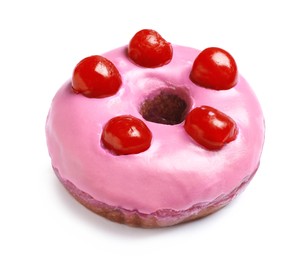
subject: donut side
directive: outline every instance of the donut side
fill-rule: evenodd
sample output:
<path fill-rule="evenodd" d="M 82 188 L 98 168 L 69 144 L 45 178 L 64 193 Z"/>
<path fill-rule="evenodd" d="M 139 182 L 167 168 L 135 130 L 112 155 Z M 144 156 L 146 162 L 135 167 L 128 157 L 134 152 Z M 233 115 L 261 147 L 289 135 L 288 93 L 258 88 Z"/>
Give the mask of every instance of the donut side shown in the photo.
<path fill-rule="evenodd" d="M 57 169 L 53 167 L 55 174 L 68 192 L 80 203 L 88 209 L 97 214 L 111 221 L 135 227 L 148 228 L 156 228 L 172 226 L 178 224 L 188 222 L 205 217 L 217 211 L 227 205 L 243 191 L 252 179 L 257 171 L 258 167 L 249 175 L 233 190 L 230 193 L 219 196 L 214 200 L 207 203 L 199 203 L 185 210 L 162 209 L 149 214 L 142 213 L 137 210 L 128 210 L 121 207 L 112 206 L 95 199 L 92 196 L 76 187 L 71 181 L 63 179 Z"/>

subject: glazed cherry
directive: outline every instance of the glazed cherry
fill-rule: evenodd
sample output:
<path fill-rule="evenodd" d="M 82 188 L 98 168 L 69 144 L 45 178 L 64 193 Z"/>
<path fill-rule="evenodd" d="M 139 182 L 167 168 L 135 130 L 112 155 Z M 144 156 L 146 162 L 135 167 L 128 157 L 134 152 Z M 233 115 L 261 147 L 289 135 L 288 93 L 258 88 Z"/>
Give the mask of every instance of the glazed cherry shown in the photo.
<path fill-rule="evenodd" d="M 130 58 L 137 64 L 141 66 L 150 68 L 159 67 L 169 63 L 171 61 L 173 53 L 172 45 L 165 40 L 159 33 L 153 30 L 145 29 L 136 33 L 131 40 L 128 46 L 128 54 Z"/>
<path fill-rule="evenodd" d="M 202 106 L 194 109 L 187 115 L 184 127 L 186 131 L 197 143 L 206 148 L 210 150 L 217 150 L 222 148 L 226 144 L 236 139 L 238 131 L 235 121 L 230 117 L 222 112 L 212 107 L 206 106 Z"/>
<path fill-rule="evenodd" d="M 224 50 L 220 48 L 215 47 L 211 47 L 204 50 L 198 55 L 193 64 L 192 69 L 190 75 L 191 80 L 198 85 L 208 88 L 218 90 L 224 90 L 229 89 L 233 87 L 237 84 L 238 74 L 237 67 L 236 63 L 234 59 L 229 53 Z"/>
<path fill-rule="evenodd" d="M 101 98 L 114 95 L 118 91 L 120 87 L 122 82 L 121 77 L 119 72 L 113 63 L 107 59 L 101 56 L 96 55 L 85 58 L 78 63 L 75 68 L 73 73 L 72 82 L 72 87 L 75 93 L 80 93 L 88 97 L 93 98 Z"/>
<path fill-rule="evenodd" d="M 152 138 L 152 133 L 142 120 L 132 116 L 128 115 L 124 115 L 115 117 L 108 121 L 104 128 L 102 133 L 101 140 L 105 147 L 110 150 L 114 153 L 118 155 L 136 154 L 142 152 L 146 150 L 150 147 Z"/>

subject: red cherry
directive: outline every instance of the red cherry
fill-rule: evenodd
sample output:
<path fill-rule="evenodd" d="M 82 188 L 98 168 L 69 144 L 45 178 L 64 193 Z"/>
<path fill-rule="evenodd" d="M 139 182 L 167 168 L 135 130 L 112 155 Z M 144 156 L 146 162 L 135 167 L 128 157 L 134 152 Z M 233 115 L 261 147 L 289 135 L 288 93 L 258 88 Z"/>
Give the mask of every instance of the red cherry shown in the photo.
<path fill-rule="evenodd" d="M 162 36 L 154 30 L 145 29 L 136 33 L 129 43 L 128 48 L 128 54 L 131 59 L 137 64 L 141 66 L 151 68 L 163 66 L 171 61 L 173 52 L 172 45 L 162 38 Z"/>
<path fill-rule="evenodd" d="M 104 128 L 102 133 L 101 140 L 106 148 L 113 151 L 114 153 L 118 155 L 135 154 L 140 153 L 148 149 L 151 145 L 152 133 L 142 120 L 129 115 L 124 115 L 115 117 L 108 121 Z"/>
<path fill-rule="evenodd" d="M 204 50 L 198 55 L 193 64 L 190 76 L 191 80 L 198 85 L 208 88 L 218 90 L 224 90 L 229 89 L 233 87 L 237 84 L 238 74 L 237 67 L 236 63 L 234 59 L 229 53 L 224 50 L 220 48 L 215 47 L 211 47 Z"/>
<path fill-rule="evenodd" d="M 210 150 L 216 150 L 222 148 L 226 144 L 232 141 L 236 138 L 238 132 L 236 124 L 233 119 L 222 112 L 218 110 L 208 106 L 202 106 L 194 109 L 188 114 L 185 123 L 184 127 L 187 133 L 198 143 L 206 148 Z"/>
<path fill-rule="evenodd" d="M 85 58 L 78 63 L 75 68 L 73 73 L 72 82 L 72 87 L 75 93 L 80 93 L 88 97 L 93 98 L 100 98 L 110 96 L 115 94 L 119 89 L 122 83 L 121 77 L 117 69 L 112 62 L 105 58 L 101 56 L 96 55 Z"/>

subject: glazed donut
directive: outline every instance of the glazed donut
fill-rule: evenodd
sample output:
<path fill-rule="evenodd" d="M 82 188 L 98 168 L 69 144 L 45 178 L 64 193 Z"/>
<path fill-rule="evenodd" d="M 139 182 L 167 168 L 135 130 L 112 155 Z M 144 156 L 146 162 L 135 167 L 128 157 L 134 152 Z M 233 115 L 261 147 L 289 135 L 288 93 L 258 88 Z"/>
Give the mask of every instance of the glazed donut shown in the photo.
<path fill-rule="evenodd" d="M 135 34 L 128 45 L 113 50 L 104 54 L 87 57 L 77 64 L 71 79 L 62 86 L 54 97 L 47 119 L 46 126 L 47 145 L 55 173 L 67 190 L 81 203 L 90 210 L 111 220 L 133 226 L 148 227 L 164 227 L 200 218 L 216 211 L 229 203 L 243 190 L 253 177 L 258 168 L 264 140 L 264 120 L 262 111 L 255 95 L 245 79 L 237 71 L 237 66 L 232 56 L 222 49 L 212 47 L 201 51 L 188 47 L 173 45 L 167 42 L 154 30 L 143 30 Z"/>

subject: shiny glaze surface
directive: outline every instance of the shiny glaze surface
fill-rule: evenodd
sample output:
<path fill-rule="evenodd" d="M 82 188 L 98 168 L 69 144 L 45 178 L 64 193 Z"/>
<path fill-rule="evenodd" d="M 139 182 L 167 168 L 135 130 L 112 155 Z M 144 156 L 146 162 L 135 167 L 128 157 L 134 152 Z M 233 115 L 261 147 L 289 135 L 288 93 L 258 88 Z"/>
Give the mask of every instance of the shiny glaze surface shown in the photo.
<path fill-rule="evenodd" d="M 195 85 L 189 77 L 193 62 L 200 51 L 191 48 L 173 45 L 173 57 L 170 63 L 164 66 L 152 69 L 139 67 L 129 60 L 127 56 L 127 45 L 102 55 L 114 63 L 122 76 L 122 85 L 117 93 L 113 96 L 100 99 L 89 98 L 73 92 L 70 81 L 66 82 L 59 90 L 53 100 L 46 124 L 47 141 L 53 167 L 57 169 L 63 179 L 71 182 L 79 189 L 91 195 L 94 199 L 109 205 L 137 211 L 148 214 L 162 209 L 185 210 L 199 203 L 208 203 L 231 192 L 254 173 L 258 166 L 264 140 L 264 120 L 261 108 L 253 92 L 243 77 L 239 76 L 237 85 L 231 89 L 218 91 L 205 88 Z M 168 89 L 182 97 L 187 102 L 189 110 L 202 105 L 206 105 L 216 108 L 230 116 L 237 123 L 238 131 L 237 138 L 218 151 L 210 151 L 203 148 L 191 139 L 184 129 L 184 122 L 174 125 L 166 125 L 145 121 L 139 112 L 139 107 L 145 99 L 160 89 Z M 151 131 L 153 136 L 150 148 L 144 152 L 136 154 L 116 156 L 100 145 L 100 138 L 104 126 L 112 117 L 127 114 L 142 119 Z"/>

